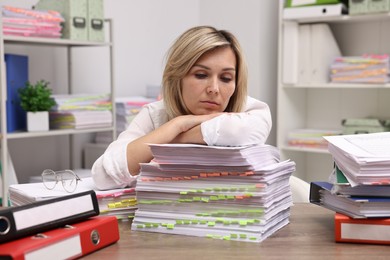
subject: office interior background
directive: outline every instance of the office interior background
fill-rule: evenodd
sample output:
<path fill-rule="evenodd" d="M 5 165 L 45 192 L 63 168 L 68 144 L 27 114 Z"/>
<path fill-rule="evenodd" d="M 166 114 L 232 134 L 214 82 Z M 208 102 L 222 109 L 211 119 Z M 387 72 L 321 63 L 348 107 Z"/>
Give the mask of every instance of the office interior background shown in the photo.
<path fill-rule="evenodd" d="M 114 65 L 115 96 L 145 96 L 147 86 L 160 86 L 165 55 L 172 42 L 185 30 L 196 25 L 210 25 L 233 32 L 242 44 L 249 68 L 249 94 L 269 104 L 274 122 L 276 121 L 277 63 L 277 41 L 278 1 L 270 0 L 259 1 L 255 0 L 240 1 L 236 0 L 162 0 L 105 0 L 104 5 L 105 18 L 111 18 L 113 23 Z M 19 183 L 28 182 L 30 177 L 39 175 L 46 168 L 57 170 L 73 167 L 78 168 L 83 167 L 83 144 L 94 140 L 91 134 L 82 135 L 26 138 L 9 141 L 9 147 Z M 29 62 L 29 76 L 31 83 L 42 79 L 49 81 L 54 94 L 66 92 L 68 85 L 67 56 L 65 48 L 56 47 L 5 45 L 5 53 L 26 54 L 33 60 L 39 60 L 39 64 Z M 72 84 L 78 93 L 100 93 L 106 91 L 110 78 L 108 63 L 109 59 L 108 51 L 95 48 L 81 48 L 72 51 Z M 39 0 L 1 0 L 0 4 L 26 8 L 34 6 Z M 267 143 L 275 145 L 275 131 L 276 127 L 275 123 Z"/>

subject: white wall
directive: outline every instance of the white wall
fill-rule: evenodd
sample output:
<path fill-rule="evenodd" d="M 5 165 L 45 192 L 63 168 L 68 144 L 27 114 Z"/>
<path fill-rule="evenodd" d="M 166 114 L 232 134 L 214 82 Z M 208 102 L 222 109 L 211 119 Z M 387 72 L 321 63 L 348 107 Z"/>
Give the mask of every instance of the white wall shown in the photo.
<path fill-rule="evenodd" d="M 105 0 L 105 17 L 113 19 L 115 51 L 114 55 L 116 96 L 145 95 L 146 85 L 160 85 L 165 55 L 171 43 L 185 30 L 193 26 L 201 24 L 209 24 L 221 29 L 226 29 L 236 34 L 243 47 L 247 58 L 249 69 L 249 94 L 270 104 L 273 122 L 276 122 L 276 83 L 277 23 L 278 1 L 272 0 L 248 0 L 244 1 L 236 0 L 120 0 Z M 69 140 L 66 136 L 62 138 L 37 138 L 22 140 L 13 140 L 10 144 L 16 171 L 21 176 L 20 181 L 27 181 L 29 175 L 37 175 L 45 168 L 63 169 L 69 161 L 66 151 L 69 149 Z M 106 89 L 109 79 L 108 68 L 104 65 L 108 58 L 107 51 L 100 52 L 96 50 L 83 50 L 74 52 L 74 79 L 71 83 L 86 92 L 98 92 L 102 89 Z M 51 50 L 39 47 L 10 46 L 5 50 L 19 52 L 28 52 L 35 61 L 39 58 L 40 66 L 30 66 L 30 77 L 32 81 L 44 78 L 49 80 L 56 93 L 67 87 L 65 52 L 61 49 Z M 5 4 L 23 7 L 32 7 L 38 0 L 0 0 L 0 4 Z M 275 126 L 267 143 L 275 144 Z M 75 156 L 76 165 L 81 164 L 81 152 Z M 75 137 L 83 140 L 90 140 L 86 137 Z M 37 144 L 40 148 L 37 154 Z"/>

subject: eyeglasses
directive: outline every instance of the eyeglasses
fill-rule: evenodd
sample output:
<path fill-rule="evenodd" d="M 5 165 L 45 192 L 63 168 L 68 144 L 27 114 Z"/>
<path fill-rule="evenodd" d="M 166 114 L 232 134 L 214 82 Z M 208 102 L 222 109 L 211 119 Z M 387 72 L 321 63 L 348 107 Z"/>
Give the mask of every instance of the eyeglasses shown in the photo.
<path fill-rule="evenodd" d="M 54 171 L 50 169 L 47 169 L 42 172 L 42 180 L 45 187 L 50 190 L 54 189 L 58 182 L 61 182 L 63 187 L 65 191 L 71 193 L 75 191 L 77 187 L 78 181 L 81 181 L 80 177 L 75 173 L 71 170 Z"/>

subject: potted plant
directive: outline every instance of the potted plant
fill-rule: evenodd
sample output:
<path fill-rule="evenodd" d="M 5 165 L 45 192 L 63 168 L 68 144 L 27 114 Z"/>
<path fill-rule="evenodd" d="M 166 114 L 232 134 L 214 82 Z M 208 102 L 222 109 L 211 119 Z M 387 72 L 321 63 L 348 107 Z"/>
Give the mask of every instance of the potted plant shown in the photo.
<path fill-rule="evenodd" d="M 23 109 L 27 112 L 27 131 L 49 131 L 49 111 L 55 104 L 55 100 L 51 97 L 52 91 L 48 86 L 50 83 L 43 80 L 39 80 L 36 84 L 31 84 L 30 82 L 26 82 L 25 87 L 19 89 L 18 92 L 20 99 L 20 104 Z"/>

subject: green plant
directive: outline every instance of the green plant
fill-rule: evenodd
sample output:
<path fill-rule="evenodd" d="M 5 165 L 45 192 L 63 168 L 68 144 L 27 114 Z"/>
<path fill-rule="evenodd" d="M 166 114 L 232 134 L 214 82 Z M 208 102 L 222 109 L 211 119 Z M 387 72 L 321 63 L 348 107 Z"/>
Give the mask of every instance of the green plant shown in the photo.
<path fill-rule="evenodd" d="M 48 111 L 56 104 L 53 98 L 51 97 L 52 91 L 49 87 L 48 89 L 49 82 L 43 80 L 39 80 L 36 84 L 31 84 L 30 82 L 26 82 L 25 87 L 19 89 L 18 92 L 20 99 L 20 103 L 22 108 L 26 111 L 32 112 L 43 111 Z"/>

